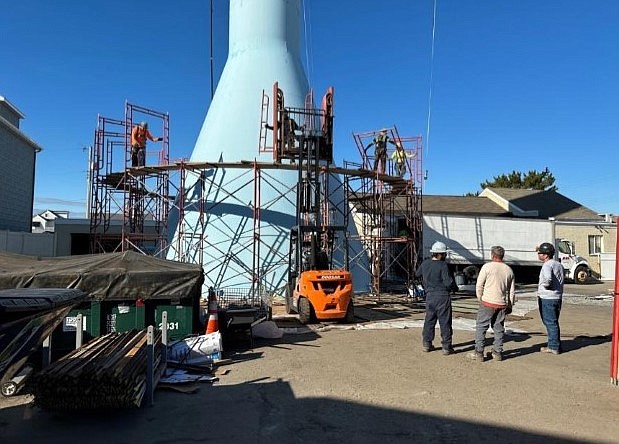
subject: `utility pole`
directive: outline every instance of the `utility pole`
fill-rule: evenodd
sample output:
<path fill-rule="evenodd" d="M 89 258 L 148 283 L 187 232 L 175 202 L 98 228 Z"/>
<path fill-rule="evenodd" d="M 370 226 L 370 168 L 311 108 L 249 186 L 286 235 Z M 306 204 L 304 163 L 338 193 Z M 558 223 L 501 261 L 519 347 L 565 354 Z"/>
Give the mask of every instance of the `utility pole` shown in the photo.
<path fill-rule="evenodd" d="M 92 159 L 92 146 L 84 147 L 82 149 L 83 152 L 88 151 L 88 164 L 86 174 L 87 191 L 86 196 L 86 218 L 91 218 L 91 196 L 92 176 L 92 172 L 94 167 Z"/>

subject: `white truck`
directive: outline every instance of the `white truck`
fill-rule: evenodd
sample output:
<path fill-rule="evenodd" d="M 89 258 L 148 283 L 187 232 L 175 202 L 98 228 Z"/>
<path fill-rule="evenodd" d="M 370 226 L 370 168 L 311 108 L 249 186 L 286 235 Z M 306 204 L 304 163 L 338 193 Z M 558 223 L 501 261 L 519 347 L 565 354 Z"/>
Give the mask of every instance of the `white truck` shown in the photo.
<path fill-rule="evenodd" d="M 541 265 L 534 248 L 544 242 L 554 243 L 556 252 L 555 257 L 563 266 L 566 278 L 580 284 L 584 283 L 591 274 L 591 269 L 587 260 L 574 254 L 574 244 L 571 240 L 555 238 L 554 222 L 550 220 L 472 216 L 423 215 L 423 257 L 430 257 L 429 251 L 432 244 L 437 241 L 444 242 L 448 248 L 448 262 L 456 269 L 456 280 L 459 285 L 467 283 L 475 278 L 480 267 L 491 259 L 490 248 L 495 245 L 501 245 L 505 250 L 504 261 L 514 268 L 518 279 L 517 267 L 535 267 L 538 271 Z"/>

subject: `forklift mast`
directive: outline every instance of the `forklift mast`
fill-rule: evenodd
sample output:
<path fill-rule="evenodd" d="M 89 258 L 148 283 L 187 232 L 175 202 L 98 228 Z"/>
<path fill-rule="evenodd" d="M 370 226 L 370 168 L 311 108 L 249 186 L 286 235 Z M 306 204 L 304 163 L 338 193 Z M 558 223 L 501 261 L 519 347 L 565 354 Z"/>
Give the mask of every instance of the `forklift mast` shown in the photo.
<path fill-rule="evenodd" d="M 346 227 L 332 225 L 329 217 L 328 180 L 322 172 L 322 167 L 333 161 L 332 148 L 333 134 L 333 91 L 331 87 L 325 95 L 320 109 L 313 109 L 313 99 L 303 108 L 290 108 L 278 105 L 283 105 L 283 99 L 279 90 L 274 112 L 280 129 L 278 141 L 274 144 L 277 148 L 276 161 L 288 159 L 297 165 L 298 177 L 297 183 L 295 223 L 291 230 L 290 239 L 289 270 L 289 283 L 293 283 L 302 272 L 310 270 L 330 270 L 333 266 L 333 257 L 334 243 L 339 235 L 346 244 L 344 263 L 348 270 L 348 239 Z"/>

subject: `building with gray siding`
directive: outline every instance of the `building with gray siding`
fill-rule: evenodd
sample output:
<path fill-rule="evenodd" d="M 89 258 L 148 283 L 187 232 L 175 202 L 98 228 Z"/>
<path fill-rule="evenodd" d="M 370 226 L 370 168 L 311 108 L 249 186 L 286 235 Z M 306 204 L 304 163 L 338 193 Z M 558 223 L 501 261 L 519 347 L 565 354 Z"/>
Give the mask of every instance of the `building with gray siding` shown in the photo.
<path fill-rule="evenodd" d="M 0 230 L 23 232 L 30 232 L 31 228 L 33 209 L 36 155 L 42 148 L 19 129 L 20 120 L 25 117 L 19 110 L 4 97 L 0 95 L 0 154 L 2 161 L 0 165 Z"/>

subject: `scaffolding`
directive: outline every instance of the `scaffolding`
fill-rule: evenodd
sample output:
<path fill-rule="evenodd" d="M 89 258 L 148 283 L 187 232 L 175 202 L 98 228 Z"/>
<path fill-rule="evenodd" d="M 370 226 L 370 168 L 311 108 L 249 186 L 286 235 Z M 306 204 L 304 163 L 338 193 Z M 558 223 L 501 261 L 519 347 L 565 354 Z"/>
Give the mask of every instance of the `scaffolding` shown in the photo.
<path fill-rule="evenodd" d="M 361 163 L 345 161 L 344 166 L 348 169 L 359 169 L 367 174 L 350 174 L 345 176 L 345 184 L 352 214 L 357 230 L 358 235 L 369 256 L 369 271 L 371 284 L 370 293 L 378 297 L 384 292 L 401 291 L 403 284 L 408 289 L 414 288 L 414 274 L 419 262 L 422 249 L 422 170 L 422 136 L 404 137 L 399 134 L 396 126 L 373 131 L 352 134 L 361 158 Z M 385 143 L 387 150 L 381 162 L 367 152 L 381 133 L 386 134 L 394 147 L 399 143 L 405 152 L 401 156 L 404 166 L 403 175 L 396 174 L 397 155 L 392 154 L 396 148 L 391 148 Z"/>
<path fill-rule="evenodd" d="M 167 228 L 170 203 L 170 190 L 169 172 L 155 167 L 169 164 L 169 115 L 126 102 L 124 120 L 98 116 L 94 137 L 94 145 L 90 153 L 90 200 L 89 204 L 91 252 L 96 253 L 133 250 L 157 257 L 164 257 L 167 246 Z M 136 122 L 147 119 L 159 121 L 162 141 L 159 150 L 145 152 L 146 164 L 154 167 L 147 166 L 135 167 L 131 165 L 131 132 Z"/>
<path fill-rule="evenodd" d="M 273 162 L 244 161 L 236 162 L 191 162 L 184 159 L 171 162 L 169 158 L 169 115 L 126 103 L 124 120 L 98 117 L 91 157 L 90 224 L 92 253 L 133 250 L 154 256 L 202 265 L 207 278 L 204 284 L 227 289 L 229 279 L 220 264 L 225 263 L 229 274 L 243 277 L 253 293 L 267 294 L 282 293 L 284 282 L 270 281 L 275 270 L 289 267 L 288 253 L 273 248 L 274 238 L 263 238 L 264 217 L 283 199 L 296 207 L 298 193 L 307 195 L 314 187 L 318 192 L 320 225 L 341 225 L 355 228 L 332 245 L 334 262 L 348 257 L 349 265 L 368 274 L 370 285 L 369 292 L 378 297 L 383 293 L 411 288 L 421 252 L 422 218 L 421 213 L 422 171 L 422 136 L 402 137 L 395 126 L 387 129 L 391 139 L 402 144 L 407 154 L 404 178 L 394 174 L 394 160 L 390 158 L 391 146 L 383 168 L 375 172 L 371 167 L 373 157 L 367 153 L 367 146 L 380 130 L 353 134 L 361 161 L 344 161 L 343 168 L 333 164 L 333 89 L 327 90 L 320 107 L 316 109 L 310 93 L 303 108 L 284 107 L 284 93 L 274 84 L 273 99 L 263 94 L 259 152 L 273 152 Z M 221 208 L 229 204 L 246 206 L 247 220 L 230 231 L 235 240 L 234 250 L 224 250 L 206 236 L 209 219 Z M 136 122 L 146 118 L 160 121 L 163 140 L 158 151 L 147 151 L 147 164 L 142 167 L 131 167 L 130 131 Z M 298 162 L 300 150 L 309 145 L 320 164 L 305 176 L 300 171 L 299 180 L 308 185 L 284 184 L 272 172 L 278 170 L 301 171 Z M 251 202 L 239 202 L 236 195 L 246 188 L 254 194 Z M 288 241 L 290 232 L 283 228 L 276 235 L 276 242 Z M 225 169 L 244 169 L 244 173 L 231 179 L 226 177 Z M 242 260 L 240 252 L 251 252 L 251 261 Z M 206 198 L 214 189 L 216 198 Z M 334 265 L 349 268 L 344 262 Z"/>

